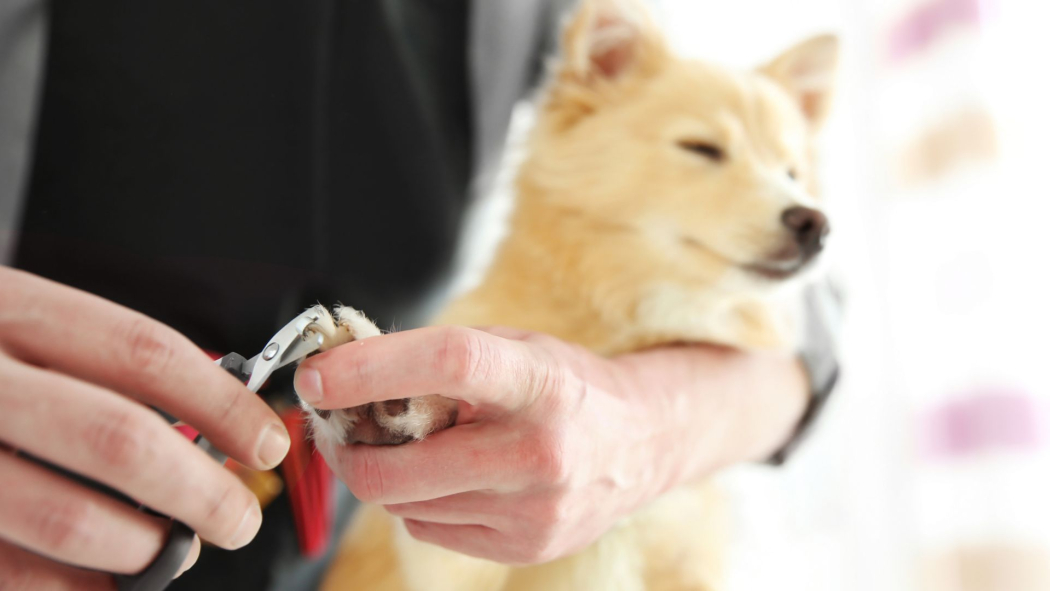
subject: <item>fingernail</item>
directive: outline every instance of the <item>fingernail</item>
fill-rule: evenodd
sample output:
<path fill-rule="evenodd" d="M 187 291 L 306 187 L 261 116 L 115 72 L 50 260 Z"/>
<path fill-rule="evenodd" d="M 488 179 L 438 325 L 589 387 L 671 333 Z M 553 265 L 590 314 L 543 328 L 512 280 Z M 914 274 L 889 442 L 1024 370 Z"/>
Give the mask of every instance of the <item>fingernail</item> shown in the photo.
<path fill-rule="evenodd" d="M 261 527 L 262 517 L 260 508 L 258 503 L 253 502 L 245 514 L 236 532 L 230 542 L 230 549 L 237 549 L 243 547 L 253 540 Z"/>
<path fill-rule="evenodd" d="M 299 397 L 308 403 L 313 404 L 320 402 L 323 398 L 323 389 L 319 372 L 313 369 L 301 369 L 296 372 L 294 380 L 294 387 Z"/>
<path fill-rule="evenodd" d="M 284 458 L 290 447 L 290 439 L 286 431 L 282 426 L 275 424 L 270 424 L 263 432 L 259 440 L 257 452 L 257 456 L 261 464 L 268 468 L 272 468 L 278 465 Z"/>
<path fill-rule="evenodd" d="M 174 578 L 178 578 L 179 577 L 193 566 L 199 558 L 201 546 L 199 537 L 195 536 L 191 547 L 183 563 Z"/>

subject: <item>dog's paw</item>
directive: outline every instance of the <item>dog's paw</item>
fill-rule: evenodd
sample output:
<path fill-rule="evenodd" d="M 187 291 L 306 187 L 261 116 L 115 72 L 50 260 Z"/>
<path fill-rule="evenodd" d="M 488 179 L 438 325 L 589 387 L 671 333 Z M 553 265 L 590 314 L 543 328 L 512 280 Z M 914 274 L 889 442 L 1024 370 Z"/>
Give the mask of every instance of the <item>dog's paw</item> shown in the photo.
<path fill-rule="evenodd" d="M 378 402 L 342 410 L 323 410 L 314 408 L 304 401 L 300 403 L 309 415 L 312 435 L 319 446 L 329 447 L 357 443 L 377 445 L 394 445 L 422 439 L 431 433 L 452 426 L 456 420 L 458 405 L 456 401 L 437 395 Z M 321 352 L 347 343 L 381 334 L 380 330 L 360 312 L 350 307 L 335 307 L 335 315 L 326 314 L 315 326 L 325 336 Z"/>
<path fill-rule="evenodd" d="M 374 445 L 395 445 L 422 439 L 431 433 L 452 426 L 456 420 L 458 404 L 454 401 L 435 394 L 424 397 L 378 402 L 347 409 L 332 411 L 312 410 L 315 415 L 315 438 L 325 437 L 330 443 L 343 444 L 364 443 Z M 317 423 L 325 423 L 319 430 Z"/>

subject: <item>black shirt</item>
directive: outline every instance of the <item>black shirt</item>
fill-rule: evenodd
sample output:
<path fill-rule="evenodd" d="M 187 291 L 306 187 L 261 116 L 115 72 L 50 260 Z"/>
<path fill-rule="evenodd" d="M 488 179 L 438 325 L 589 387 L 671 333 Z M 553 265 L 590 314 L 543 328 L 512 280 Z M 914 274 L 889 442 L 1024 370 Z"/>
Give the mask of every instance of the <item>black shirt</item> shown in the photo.
<path fill-rule="evenodd" d="M 15 265 L 148 313 L 212 350 L 249 352 L 265 341 L 283 318 L 314 302 L 343 302 L 366 310 L 384 325 L 412 323 L 410 310 L 444 273 L 453 251 L 470 177 L 470 111 L 466 62 L 467 0 L 268 0 L 167 0 L 148 2 L 108 0 L 51 3 L 50 37 L 36 148 Z"/>

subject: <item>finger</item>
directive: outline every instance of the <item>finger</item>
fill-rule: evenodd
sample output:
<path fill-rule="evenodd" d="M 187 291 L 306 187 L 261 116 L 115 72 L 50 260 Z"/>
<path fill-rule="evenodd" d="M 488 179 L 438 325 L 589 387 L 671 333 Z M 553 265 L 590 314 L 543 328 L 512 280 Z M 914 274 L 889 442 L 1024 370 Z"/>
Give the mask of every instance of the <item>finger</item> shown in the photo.
<path fill-rule="evenodd" d="M 4 382 L 0 386 L 0 439 L 37 457 L 115 488 L 156 510 L 184 522 L 206 539 L 226 548 L 240 548 L 253 538 L 262 520 L 257 499 L 233 474 L 214 461 L 171 427 L 153 411 L 98 387 L 52 372 L 6 361 L 0 368 Z"/>
<path fill-rule="evenodd" d="M 44 468 L 12 456 L 0 455 L 0 481 L 16 485 L 0 487 L 0 538 L 56 560 L 77 566 L 110 572 L 128 574 L 139 572 L 150 563 L 164 542 L 168 526 L 167 520 L 149 517 L 116 500 L 72 482 Z"/>
<path fill-rule="evenodd" d="M 111 591 L 116 588 L 112 576 L 104 573 L 86 571 L 70 566 L 56 563 L 48 559 L 0 540 L 0 587 L 5 591 Z"/>
<path fill-rule="evenodd" d="M 512 563 L 520 562 L 517 554 L 511 546 L 514 542 L 496 530 L 482 525 L 451 525 L 406 519 L 404 523 L 409 535 L 420 541 L 433 544 L 464 554 L 497 562 Z"/>
<path fill-rule="evenodd" d="M 494 495 L 482 492 L 468 492 L 430 500 L 384 505 L 384 509 L 392 515 L 407 519 L 452 525 L 483 525 L 496 528 L 502 521 L 499 508 L 506 505 L 496 502 Z"/>
<path fill-rule="evenodd" d="M 543 357 L 538 349 L 526 343 L 502 338 L 476 329 L 454 326 L 440 326 L 382 335 L 339 347 L 305 361 L 296 372 L 295 387 L 301 397 L 315 407 L 327 409 L 347 408 L 367 403 L 430 394 L 440 394 L 476 405 L 490 404 L 506 410 L 516 410 L 528 404 L 562 375 L 553 359 Z"/>
<path fill-rule="evenodd" d="M 13 272 L 19 288 L 4 290 L 0 312 L 0 345 L 11 354 L 36 365 L 51 368 L 103 386 L 162 409 L 194 426 L 212 443 L 242 463 L 258 469 L 268 469 L 277 465 L 287 452 L 290 440 L 282 423 L 263 401 L 211 361 L 200 349 L 176 331 L 145 316 L 102 299 L 25 273 Z"/>
<path fill-rule="evenodd" d="M 537 480 L 548 477 L 548 471 L 557 469 L 551 455 L 501 425 L 492 423 L 475 423 L 456 427 L 436 433 L 421 441 L 399 446 L 380 446 L 358 445 L 337 447 L 330 453 L 329 464 L 356 497 L 365 502 L 384 504 L 396 504 L 430 500 L 472 491 L 515 492 Z"/>

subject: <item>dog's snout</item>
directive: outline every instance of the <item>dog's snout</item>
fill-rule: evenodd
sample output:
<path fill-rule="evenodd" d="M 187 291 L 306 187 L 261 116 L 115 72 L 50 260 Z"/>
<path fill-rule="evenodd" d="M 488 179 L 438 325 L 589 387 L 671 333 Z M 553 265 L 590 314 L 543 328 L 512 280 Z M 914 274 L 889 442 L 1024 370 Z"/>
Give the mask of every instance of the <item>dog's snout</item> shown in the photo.
<path fill-rule="evenodd" d="M 827 217 L 819 210 L 807 207 L 795 206 L 784 211 L 781 218 L 783 223 L 792 234 L 800 247 L 807 254 L 814 254 L 822 249 L 824 239 L 830 231 Z"/>

